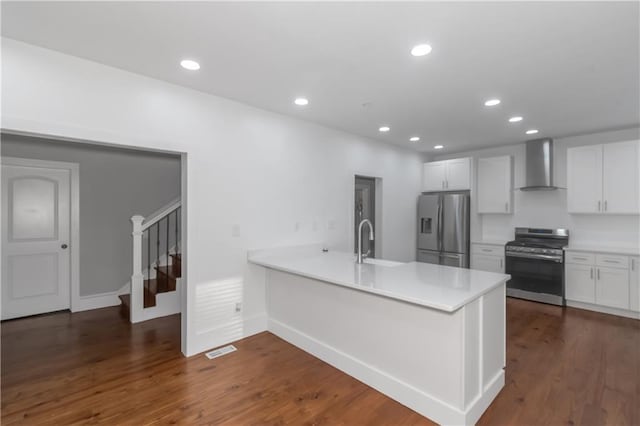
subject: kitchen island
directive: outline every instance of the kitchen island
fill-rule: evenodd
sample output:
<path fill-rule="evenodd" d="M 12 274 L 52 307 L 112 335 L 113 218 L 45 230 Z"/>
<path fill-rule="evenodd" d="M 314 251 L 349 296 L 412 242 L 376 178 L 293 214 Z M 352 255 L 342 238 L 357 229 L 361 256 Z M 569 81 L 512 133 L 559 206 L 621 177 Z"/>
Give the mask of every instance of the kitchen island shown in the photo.
<path fill-rule="evenodd" d="M 405 263 L 371 260 L 363 264 L 356 264 L 351 253 L 323 252 L 317 247 L 255 251 L 249 254 L 249 262 L 266 268 L 268 327 L 269 331 L 440 424 L 474 424 L 504 385 L 505 347 L 505 285 L 508 275 L 415 262 Z"/>

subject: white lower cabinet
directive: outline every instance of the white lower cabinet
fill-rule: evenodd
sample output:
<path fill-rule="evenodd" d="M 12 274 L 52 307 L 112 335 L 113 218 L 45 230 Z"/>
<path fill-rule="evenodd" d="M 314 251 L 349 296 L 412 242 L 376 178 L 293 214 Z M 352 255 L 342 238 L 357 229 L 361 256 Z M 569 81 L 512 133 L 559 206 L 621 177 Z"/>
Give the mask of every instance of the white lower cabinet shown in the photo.
<path fill-rule="evenodd" d="M 587 303 L 595 303 L 595 284 L 594 267 L 589 265 L 577 264 L 565 264 L 565 298 L 568 300 L 572 300 Z"/>
<path fill-rule="evenodd" d="M 500 273 L 504 273 L 505 267 L 504 248 L 504 244 L 486 244 L 472 243 L 471 265 L 471 269 L 483 270 L 484 271 Z"/>
<path fill-rule="evenodd" d="M 623 309 L 629 309 L 629 273 L 628 269 L 601 267 L 597 267 L 596 272 L 596 289 L 595 300 L 597 304 L 605 306 Z"/>
<path fill-rule="evenodd" d="M 636 312 L 640 312 L 640 257 L 630 257 L 630 270 L 629 293 L 630 297 L 629 302 L 629 309 Z"/>
<path fill-rule="evenodd" d="M 607 308 L 613 308 L 621 310 L 638 312 L 640 308 L 640 297 L 638 293 L 638 257 L 595 253 L 567 252 L 565 256 L 565 297 L 568 302 L 579 302 Z"/>
<path fill-rule="evenodd" d="M 503 258 L 493 256 L 473 254 L 472 257 L 472 269 L 487 271 L 491 272 L 502 273 L 504 272 L 504 262 Z"/>

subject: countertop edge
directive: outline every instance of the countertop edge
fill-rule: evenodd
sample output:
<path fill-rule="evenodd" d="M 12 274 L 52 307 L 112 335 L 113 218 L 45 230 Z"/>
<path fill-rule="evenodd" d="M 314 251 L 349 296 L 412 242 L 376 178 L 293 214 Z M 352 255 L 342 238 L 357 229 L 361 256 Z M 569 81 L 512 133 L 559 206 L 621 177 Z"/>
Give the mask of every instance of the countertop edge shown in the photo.
<path fill-rule="evenodd" d="M 611 247 L 603 247 L 577 246 L 575 247 L 571 246 L 567 246 L 562 249 L 565 251 L 588 252 L 597 253 L 615 254 L 631 256 L 640 256 L 640 248 L 633 248 Z"/>
<path fill-rule="evenodd" d="M 506 284 L 507 278 L 503 279 L 488 287 L 478 294 L 465 299 L 458 304 L 452 306 L 426 302 L 426 300 L 400 296 L 387 292 L 374 290 L 368 287 L 359 286 L 348 282 L 343 282 L 312 274 L 276 265 L 271 264 L 267 262 L 249 258 L 249 262 L 263 267 L 291 274 L 324 282 L 332 285 L 336 285 L 362 292 L 376 295 L 387 298 L 449 313 L 453 313 L 473 301 L 488 293 L 501 285 Z"/>

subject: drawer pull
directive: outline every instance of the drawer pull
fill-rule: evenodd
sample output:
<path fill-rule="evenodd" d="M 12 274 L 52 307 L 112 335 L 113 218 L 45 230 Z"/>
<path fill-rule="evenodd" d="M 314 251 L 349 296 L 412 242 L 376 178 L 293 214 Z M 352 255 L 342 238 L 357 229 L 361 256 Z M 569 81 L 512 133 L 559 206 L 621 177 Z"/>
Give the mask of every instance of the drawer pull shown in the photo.
<path fill-rule="evenodd" d="M 493 250 L 489 249 L 482 248 L 481 250 L 484 252 L 493 252 L 491 251 Z"/>
<path fill-rule="evenodd" d="M 588 259 L 585 257 L 573 256 L 574 259 L 578 260 L 582 260 L 586 261 Z"/>
<path fill-rule="evenodd" d="M 621 262 L 614 260 L 605 260 L 607 259 L 603 260 L 603 262 L 610 263 L 618 264 Z"/>

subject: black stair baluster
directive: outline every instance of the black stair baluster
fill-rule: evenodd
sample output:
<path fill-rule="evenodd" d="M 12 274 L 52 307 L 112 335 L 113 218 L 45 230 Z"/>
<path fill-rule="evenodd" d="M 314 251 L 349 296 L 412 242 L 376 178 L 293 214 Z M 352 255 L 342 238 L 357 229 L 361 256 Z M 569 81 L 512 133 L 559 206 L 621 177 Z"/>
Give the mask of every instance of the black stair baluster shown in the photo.
<path fill-rule="evenodd" d="M 151 261 L 150 242 L 150 228 L 147 228 L 145 231 L 147 235 L 147 280 L 150 279 L 150 267 Z"/>
<path fill-rule="evenodd" d="M 167 267 L 167 271 L 168 271 L 169 259 L 169 222 L 170 214 L 166 216 L 166 260 L 165 262 Z"/>
<path fill-rule="evenodd" d="M 178 216 L 179 208 L 175 210 L 175 243 L 174 241 L 175 247 L 175 251 L 174 249 L 176 256 L 178 253 Z"/>

